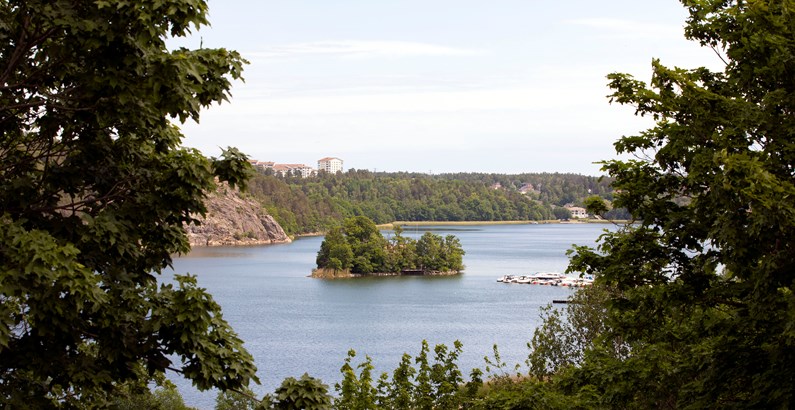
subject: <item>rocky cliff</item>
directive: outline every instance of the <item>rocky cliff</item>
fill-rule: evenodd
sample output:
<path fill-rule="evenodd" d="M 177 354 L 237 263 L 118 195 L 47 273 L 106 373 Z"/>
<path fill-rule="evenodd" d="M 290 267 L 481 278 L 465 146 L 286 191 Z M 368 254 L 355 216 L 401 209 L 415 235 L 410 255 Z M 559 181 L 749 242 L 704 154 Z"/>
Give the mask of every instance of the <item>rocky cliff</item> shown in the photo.
<path fill-rule="evenodd" d="M 280 225 L 253 200 L 243 198 L 238 191 L 225 184 L 219 184 L 216 192 L 209 194 L 206 201 L 207 213 L 200 226 L 191 225 L 186 228 L 191 246 L 251 245 L 286 243 L 291 241 Z"/>

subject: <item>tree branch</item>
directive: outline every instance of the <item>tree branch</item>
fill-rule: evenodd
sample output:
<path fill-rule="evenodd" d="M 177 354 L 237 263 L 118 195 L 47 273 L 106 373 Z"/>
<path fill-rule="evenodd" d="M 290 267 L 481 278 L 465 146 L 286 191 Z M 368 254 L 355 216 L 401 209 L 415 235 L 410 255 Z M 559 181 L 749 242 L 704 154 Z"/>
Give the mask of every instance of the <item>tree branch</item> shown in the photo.
<path fill-rule="evenodd" d="M 710 47 L 713 51 L 719 58 L 724 64 L 724 65 L 728 66 L 729 64 L 718 51 L 715 47 L 714 45 L 710 45 Z"/>

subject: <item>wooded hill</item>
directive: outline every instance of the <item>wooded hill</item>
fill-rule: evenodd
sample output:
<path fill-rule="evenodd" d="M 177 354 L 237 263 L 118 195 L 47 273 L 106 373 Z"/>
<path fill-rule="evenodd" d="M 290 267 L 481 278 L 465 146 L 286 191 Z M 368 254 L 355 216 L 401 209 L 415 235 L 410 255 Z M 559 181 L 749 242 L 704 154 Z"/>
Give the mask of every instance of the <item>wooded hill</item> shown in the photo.
<path fill-rule="evenodd" d="M 387 173 L 353 169 L 344 173 L 332 174 L 322 173 L 315 177 L 281 176 L 265 173 L 257 174 L 249 183 L 250 192 L 277 220 L 287 232 L 292 234 L 325 231 L 343 219 L 354 216 L 366 216 L 379 224 L 395 221 L 481 221 L 546 220 L 566 218 L 571 214 L 562 206 L 566 204 L 581 205 L 586 197 L 596 195 L 612 202 L 611 179 L 574 174 L 544 173 L 507 175 L 503 174 L 463 173 L 431 175 L 419 173 Z M 627 213 L 616 210 L 607 216 L 615 218 L 627 218 Z"/>

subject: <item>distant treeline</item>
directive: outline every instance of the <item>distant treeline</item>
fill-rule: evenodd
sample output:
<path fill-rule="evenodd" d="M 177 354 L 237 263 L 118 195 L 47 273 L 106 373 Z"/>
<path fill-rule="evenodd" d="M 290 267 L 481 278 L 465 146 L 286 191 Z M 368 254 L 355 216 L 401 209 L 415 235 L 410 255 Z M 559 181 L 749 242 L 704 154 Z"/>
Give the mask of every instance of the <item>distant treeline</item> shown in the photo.
<path fill-rule="evenodd" d="M 600 196 L 609 203 L 612 199 L 611 179 L 573 174 L 546 173 L 507 175 L 501 174 L 465 173 L 431 175 L 419 173 L 387 173 L 353 169 L 344 173 L 332 174 L 322 173 L 316 177 L 281 176 L 259 173 L 249 183 L 250 192 L 290 234 L 325 231 L 347 217 L 365 216 L 380 224 L 396 221 L 481 221 L 546 220 L 566 218 L 571 214 L 562 206 L 566 204 L 582 205 L 584 199 L 593 195 Z M 615 209 L 607 216 L 624 220 L 628 215 Z"/>

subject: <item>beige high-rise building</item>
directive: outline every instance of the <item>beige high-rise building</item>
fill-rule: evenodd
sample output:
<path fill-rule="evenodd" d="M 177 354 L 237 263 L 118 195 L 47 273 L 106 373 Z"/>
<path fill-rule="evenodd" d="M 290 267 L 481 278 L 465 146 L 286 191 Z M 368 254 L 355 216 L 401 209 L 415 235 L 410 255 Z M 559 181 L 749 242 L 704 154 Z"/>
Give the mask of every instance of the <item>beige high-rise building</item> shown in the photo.
<path fill-rule="evenodd" d="M 333 174 L 338 172 L 342 172 L 343 168 L 343 162 L 341 159 L 334 157 L 326 157 L 318 160 L 318 171 L 322 170 L 328 173 L 332 173 Z"/>

